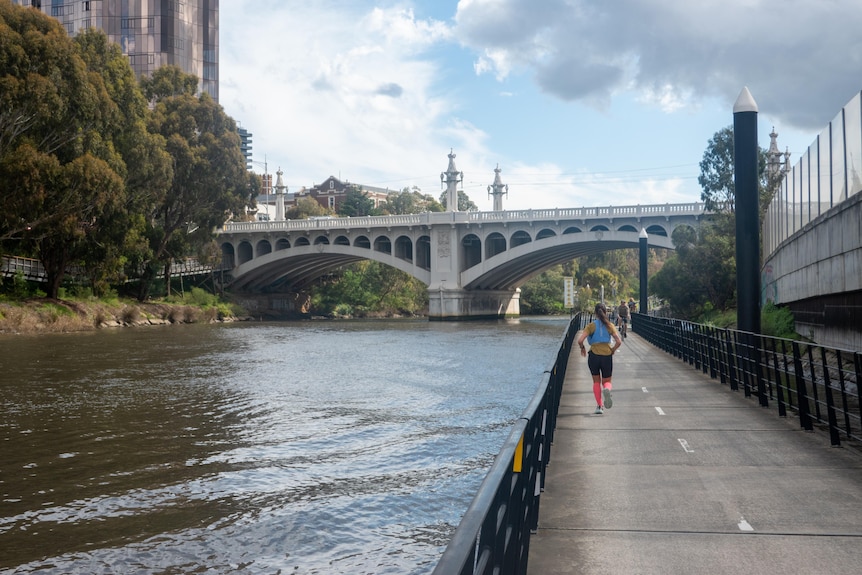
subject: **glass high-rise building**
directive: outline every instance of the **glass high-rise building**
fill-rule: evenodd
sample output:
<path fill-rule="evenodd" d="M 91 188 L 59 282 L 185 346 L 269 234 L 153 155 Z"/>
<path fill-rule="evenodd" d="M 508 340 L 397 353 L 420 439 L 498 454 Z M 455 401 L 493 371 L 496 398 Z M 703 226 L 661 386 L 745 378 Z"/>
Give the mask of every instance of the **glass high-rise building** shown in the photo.
<path fill-rule="evenodd" d="M 150 75 L 162 65 L 176 65 L 185 72 L 199 77 L 199 91 L 208 93 L 218 102 L 219 68 L 219 0 L 15 0 L 16 4 L 33 7 L 59 20 L 71 37 L 90 28 L 101 29 L 120 46 L 138 76 Z"/>

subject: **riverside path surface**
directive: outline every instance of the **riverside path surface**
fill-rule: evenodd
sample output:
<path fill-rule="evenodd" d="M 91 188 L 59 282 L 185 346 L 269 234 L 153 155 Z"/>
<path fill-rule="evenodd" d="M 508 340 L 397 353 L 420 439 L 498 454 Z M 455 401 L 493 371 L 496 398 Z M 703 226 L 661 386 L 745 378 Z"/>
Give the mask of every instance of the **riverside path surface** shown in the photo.
<path fill-rule="evenodd" d="M 856 448 L 831 448 L 826 432 L 801 430 L 797 418 L 779 418 L 775 409 L 763 409 L 755 402 L 631 333 L 614 359 L 613 406 L 602 415 L 594 415 L 595 405 L 587 364 L 574 345 L 567 373 L 540 509 L 539 530 L 530 539 L 528 575 L 581 574 L 783 574 L 849 574 L 862 572 L 862 456 Z"/>

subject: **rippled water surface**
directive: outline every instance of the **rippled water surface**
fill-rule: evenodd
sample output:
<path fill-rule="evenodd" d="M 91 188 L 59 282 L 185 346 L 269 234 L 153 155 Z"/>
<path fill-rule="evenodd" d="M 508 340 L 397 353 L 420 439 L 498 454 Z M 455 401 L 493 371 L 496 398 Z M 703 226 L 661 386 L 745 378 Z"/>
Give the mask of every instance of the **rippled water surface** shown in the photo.
<path fill-rule="evenodd" d="M 57 336 L 0 338 L 0 569 L 4 573 L 267 573 L 376 573 L 421 574 L 431 572 L 512 424 L 524 408 L 556 354 L 566 319 L 488 322 L 364 321 L 153 327 Z"/>

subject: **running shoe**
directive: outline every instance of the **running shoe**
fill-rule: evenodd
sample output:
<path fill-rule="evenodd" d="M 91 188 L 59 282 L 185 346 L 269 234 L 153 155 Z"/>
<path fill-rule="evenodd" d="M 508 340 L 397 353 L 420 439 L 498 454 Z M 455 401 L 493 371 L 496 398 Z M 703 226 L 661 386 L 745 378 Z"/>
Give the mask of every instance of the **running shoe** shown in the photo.
<path fill-rule="evenodd" d="M 598 414 L 599 415 L 603 414 L 603 410 L 602 406 L 597 406 L 595 411 L 594 414 Z"/>
<path fill-rule="evenodd" d="M 612 408 L 613 404 L 611 389 L 605 387 L 602 392 L 603 400 L 603 406 L 608 409 Z"/>

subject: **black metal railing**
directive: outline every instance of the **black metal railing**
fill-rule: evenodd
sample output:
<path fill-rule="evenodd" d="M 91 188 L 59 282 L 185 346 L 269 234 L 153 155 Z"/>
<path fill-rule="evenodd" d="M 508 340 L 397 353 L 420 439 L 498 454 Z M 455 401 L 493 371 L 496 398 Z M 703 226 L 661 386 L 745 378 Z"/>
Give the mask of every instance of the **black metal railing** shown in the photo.
<path fill-rule="evenodd" d="M 825 347 L 810 343 L 715 327 L 674 319 L 652 317 L 642 314 L 633 314 L 632 329 L 648 341 L 717 379 L 734 390 L 743 389 L 746 397 L 756 397 L 763 408 L 775 403 L 779 416 L 786 416 L 789 411 L 796 413 L 804 430 L 812 430 L 817 426 L 827 429 L 833 446 L 839 446 L 842 440 L 862 441 L 862 409 L 860 405 L 859 383 L 862 379 L 862 352 Z"/>
<path fill-rule="evenodd" d="M 568 360 L 576 333 L 585 326 L 586 316 L 578 314 L 571 321 L 563 337 L 553 363 L 544 373 L 540 384 L 530 403 L 515 424 L 449 543 L 432 575 L 526 575 L 530 535 L 536 532 L 538 525 L 540 495 L 544 482 Z"/>

